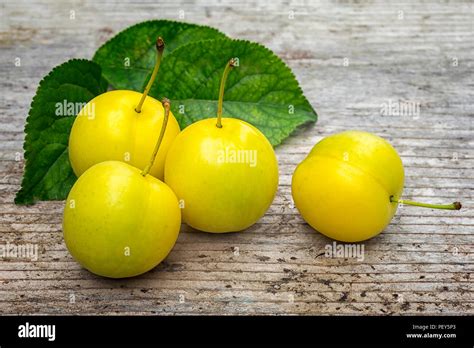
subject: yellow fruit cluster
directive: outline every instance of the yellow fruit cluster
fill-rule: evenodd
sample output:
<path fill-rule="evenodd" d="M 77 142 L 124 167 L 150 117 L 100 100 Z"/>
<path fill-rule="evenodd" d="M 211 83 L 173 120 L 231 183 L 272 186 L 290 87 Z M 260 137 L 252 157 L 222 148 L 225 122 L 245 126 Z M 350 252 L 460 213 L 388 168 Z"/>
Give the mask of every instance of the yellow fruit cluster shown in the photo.
<path fill-rule="evenodd" d="M 80 264 L 95 274 L 115 278 L 132 277 L 148 271 L 160 263 L 171 251 L 178 237 L 181 221 L 198 230 L 215 233 L 242 231 L 254 224 L 264 215 L 274 199 L 278 185 L 278 164 L 273 148 L 268 140 L 257 128 L 242 120 L 221 117 L 226 77 L 235 63 L 231 59 L 224 70 L 219 95 L 217 117 L 201 120 L 181 131 L 166 99 L 160 102 L 147 95 L 158 71 L 165 43 L 159 38 L 157 42 L 158 53 L 155 68 L 143 94 L 126 90 L 117 90 L 104 93 L 91 100 L 76 117 L 69 139 L 69 158 L 73 169 L 78 178 L 67 198 L 63 222 L 64 239 L 71 254 Z M 384 139 L 366 132 L 348 131 L 328 137 L 316 144 L 305 160 L 298 165 L 293 176 L 292 193 L 295 205 L 305 220 L 314 228 L 327 236 L 340 241 L 357 242 L 373 237 L 381 232 L 394 216 L 399 202 L 454 210 L 455 205 L 436 206 L 401 200 L 404 180 L 404 169 L 400 158 L 394 148 Z"/>

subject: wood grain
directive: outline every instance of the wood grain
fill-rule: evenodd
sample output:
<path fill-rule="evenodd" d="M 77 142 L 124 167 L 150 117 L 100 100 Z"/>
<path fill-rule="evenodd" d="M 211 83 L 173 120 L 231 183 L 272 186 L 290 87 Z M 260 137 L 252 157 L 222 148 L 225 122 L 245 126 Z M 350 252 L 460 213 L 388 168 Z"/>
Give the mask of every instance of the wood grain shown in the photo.
<path fill-rule="evenodd" d="M 3 0 L 0 5 L 0 194 L 0 244 L 36 244 L 39 252 L 37 259 L 0 258 L 0 313 L 7 314 L 252 314 L 323 314 L 328 315 L 473 314 L 474 192 L 474 82 L 472 69 L 474 65 L 473 5 L 472 1 L 332 1 L 254 1 L 249 3 L 202 0 L 153 2 L 103 1 L 59 2 L 51 0 Z M 97 47 L 120 30 L 139 21 L 155 18 L 179 19 L 181 13 L 186 21 L 214 26 L 230 36 L 257 41 L 274 50 L 292 68 L 308 98 L 320 115 L 317 124 L 302 128 L 276 149 L 280 167 L 280 185 L 277 197 L 266 215 L 254 226 L 242 233 L 217 236 L 196 232 L 184 225 L 177 244 L 164 263 L 139 278 L 114 281 L 97 277 L 82 269 L 69 255 L 62 240 L 61 223 L 63 202 L 42 202 L 30 207 L 14 206 L 13 199 L 19 187 L 23 170 L 22 149 L 24 123 L 32 97 L 41 78 L 56 65 L 74 57 L 90 58 Z M 462 201 L 464 207 L 459 213 L 403 207 L 381 235 L 365 243 L 365 260 L 329 258 L 324 256 L 324 247 L 332 241 L 310 229 L 291 204 L 290 182 L 293 170 L 315 143 L 324 136 L 350 128 L 372 131 L 388 139 L 399 151 L 406 169 L 405 197 L 440 202 Z M 418 115 L 389 116 L 382 113 L 383 105 L 391 102 L 416 103 L 421 107 Z M 13 65 L 16 57 L 21 58 L 21 67 Z M 75 19 L 70 19 L 70 11 L 75 11 Z"/>

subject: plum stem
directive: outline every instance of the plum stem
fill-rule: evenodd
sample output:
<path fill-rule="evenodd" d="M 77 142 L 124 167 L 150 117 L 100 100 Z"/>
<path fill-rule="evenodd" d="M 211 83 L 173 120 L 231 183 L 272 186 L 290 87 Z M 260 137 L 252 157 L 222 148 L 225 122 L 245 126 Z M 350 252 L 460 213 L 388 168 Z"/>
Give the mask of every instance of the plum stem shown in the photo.
<path fill-rule="evenodd" d="M 164 110 L 164 114 L 163 121 L 159 137 L 156 144 L 151 157 L 150 161 L 146 167 L 145 167 L 141 173 L 142 176 L 146 176 L 149 172 L 154 163 L 156 157 L 160 146 L 164 137 L 165 132 L 169 116 L 170 110 L 170 101 L 166 98 L 162 99 L 162 103 Z"/>
<path fill-rule="evenodd" d="M 398 200 L 393 197 L 395 196 L 390 196 L 390 202 L 395 203 L 399 203 L 399 204 L 415 206 L 429 208 L 435 209 L 456 210 L 460 210 L 462 206 L 463 205 L 459 202 L 454 202 L 450 204 L 432 204 L 419 202 L 408 200 L 398 199 Z"/>
<path fill-rule="evenodd" d="M 217 111 L 217 121 L 216 125 L 218 128 L 222 128 L 222 120 L 221 122 L 222 116 L 223 102 L 225 87 L 226 81 L 229 73 L 232 68 L 236 66 L 236 61 L 234 58 L 230 59 L 228 63 L 227 63 L 222 76 L 220 84 L 219 95 Z"/>
<path fill-rule="evenodd" d="M 165 45 L 164 40 L 160 37 L 157 38 L 156 45 L 157 53 L 155 66 L 151 76 L 147 84 L 140 100 L 138 104 L 135 109 L 136 112 L 139 113 L 141 112 L 143 104 L 153 84 L 158 73 L 162 58 Z"/>

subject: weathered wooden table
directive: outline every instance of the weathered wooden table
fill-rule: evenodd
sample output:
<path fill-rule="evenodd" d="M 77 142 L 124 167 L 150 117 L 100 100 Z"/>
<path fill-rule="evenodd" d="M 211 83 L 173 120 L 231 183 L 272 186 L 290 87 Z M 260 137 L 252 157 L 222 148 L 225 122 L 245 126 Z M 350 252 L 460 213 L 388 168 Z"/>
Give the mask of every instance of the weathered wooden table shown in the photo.
<path fill-rule="evenodd" d="M 0 74 L 1 80 L 0 127 L 0 243 L 33 243 L 39 246 L 39 260 L 0 258 L 0 313 L 172 314 L 473 314 L 474 178 L 474 73 L 473 3 L 457 1 L 396 2 L 372 1 L 337 2 L 315 1 L 280 2 L 272 0 L 259 2 L 187 1 L 182 4 L 170 0 L 158 5 L 153 1 L 130 4 L 124 1 L 87 1 L 75 2 L 2 0 L 0 6 Z M 183 15 L 186 21 L 214 26 L 233 37 L 255 40 L 274 50 L 294 71 L 310 101 L 319 113 L 318 123 L 302 129 L 277 149 L 280 168 L 279 192 L 269 211 L 256 225 L 243 233 L 215 235 L 194 232 L 184 226 L 176 246 L 165 262 L 151 272 L 134 279 L 110 280 L 99 278 L 80 268 L 65 249 L 61 229 L 63 202 L 44 202 L 28 207 L 12 204 L 23 173 L 22 147 L 24 123 L 32 97 L 41 78 L 53 67 L 72 57 L 90 58 L 97 47 L 121 29 L 137 22 L 154 18 L 180 19 Z M 381 235 L 365 243 L 365 260 L 324 257 L 324 247 L 332 241 L 310 229 L 291 204 L 290 183 L 293 170 L 315 143 L 324 136 L 350 128 L 369 130 L 387 138 L 401 154 L 406 170 L 405 197 L 436 202 L 463 201 L 464 209 L 456 212 L 404 207 Z M 15 67 L 15 58 L 21 58 L 21 66 Z"/>

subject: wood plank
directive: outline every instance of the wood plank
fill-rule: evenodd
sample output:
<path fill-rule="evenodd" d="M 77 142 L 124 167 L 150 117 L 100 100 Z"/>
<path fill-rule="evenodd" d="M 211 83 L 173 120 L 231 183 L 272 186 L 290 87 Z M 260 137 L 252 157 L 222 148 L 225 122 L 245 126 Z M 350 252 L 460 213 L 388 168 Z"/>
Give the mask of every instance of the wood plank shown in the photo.
<path fill-rule="evenodd" d="M 472 72 L 474 64 L 473 15 L 471 3 L 462 1 L 398 2 L 375 1 L 313 2 L 252 1 L 248 3 L 199 0 L 161 3 L 143 2 L 86 0 L 74 3 L 77 20 L 64 20 L 72 5 L 49 0 L 17 0 L 4 3 L 0 17 L 0 85 L 3 92 L 0 99 L 0 245 L 29 243 L 38 246 L 38 260 L 0 257 L 0 313 L 5 314 L 228 314 L 255 314 L 394 315 L 405 314 L 474 315 L 473 257 L 474 249 L 474 95 Z M 280 184 L 274 203 L 260 221 L 243 233 L 212 235 L 196 232 L 184 224 L 176 246 L 167 259 L 154 270 L 134 279 L 108 280 L 90 274 L 72 259 L 64 244 L 61 230 L 63 202 L 40 202 L 32 206 L 14 206 L 13 200 L 21 182 L 24 164 L 23 155 L 24 126 L 30 104 L 40 80 L 55 66 L 72 57 L 91 58 L 96 48 L 121 29 L 144 20 L 158 18 L 178 19 L 179 9 L 184 11 L 186 21 L 214 26 L 232 37 L 257 41 L 272 49 L 291 67 L 307 97 L 319 114 L 318 123 L 300 128 L 276 150 L 279 162 Z M 406 177 L 404 195 L 409 198 L 437 203 L 461 200 L 465 207 L 458 212 L 402 207 L 383 233 L 364 244 L 364 261 L 324 257 L 324 247 L 332 241 L 313 230 L 300 217 L 291 200 L 291 174 L 315 143 L 324 137 L 351 128 L 367 130 L 384 137 L 394 145 L 403 160 Z M 411 102 L 420 104 L 420 115 L 389 116 L 382 114 L 382 107 L 389 102 Z M 22 67 L 14 67 L 15 57 L 21 57 Z M 290 9 L 294 11 L 295 19 L 288 18 Z M 405 14 L 403 19 L 398 18 L 400 9 Z M 75 295 L 75 303 L 70 302 L 71 293 Z"/>

